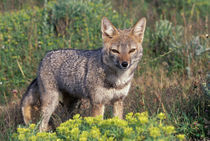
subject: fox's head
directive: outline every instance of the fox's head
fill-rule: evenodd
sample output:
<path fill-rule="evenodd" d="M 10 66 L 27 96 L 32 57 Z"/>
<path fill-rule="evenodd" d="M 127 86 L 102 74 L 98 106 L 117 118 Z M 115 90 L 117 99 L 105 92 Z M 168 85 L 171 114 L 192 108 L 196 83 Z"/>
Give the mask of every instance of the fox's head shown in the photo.
<path fill-rule="evenodd" d="M 105 16 L 102 20 L 101 27 L 103 42 L 104 46 L 102 50 L 103 54 L 103 62 L 114 69 L 126 70 L 132 66 L 135 65 L 135 67 L 141 58 L 143 53 L 143 51 L 142 45 L 146 24 L 146 19 L 144 18 L 140 19 L 132 28 L 123 30 L 117 29 L 114 26 Z"/>

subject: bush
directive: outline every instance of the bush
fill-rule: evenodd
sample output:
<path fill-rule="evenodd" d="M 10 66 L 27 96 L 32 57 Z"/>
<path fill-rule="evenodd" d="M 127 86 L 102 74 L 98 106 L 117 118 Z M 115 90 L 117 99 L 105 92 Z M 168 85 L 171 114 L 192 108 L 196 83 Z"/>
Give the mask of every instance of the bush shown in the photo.
<path fill-rule="evenodd" d="M 173 26 L 171 22 L 167 20 L 160 20 L 155 23 L 155 28 L 153 32 L 150 32 L 149 39 L 150 42 L 149 43 L 150 52 L 151 56 L 158 58 L 158 57 L 162 59 L 160 60 L 166 62 L 169 67 L 169 71 L 175 71 L 175 72 L 181 69 L 185 68 L 185 59 L 180 50 L 185 48 L 185 46 L 183 43 L 183 29 L 185 29 L 181 26 Z"/>
<path fill-rule="evenodd" d="M 128 25 L 130 25 L 130 23 L 128 19 L 123 21 L 118 19 L 123 18 L 123 16 L 120 16 L 117 12 L 112 10 L 112 8 L 111 3 L 103 4 L 103 0 L 90 0 L 92 1 L 80 0 L 77 1 L 73 0 L 58 0 L 58 1 L 48 6 L 48 10 L 46 10 L 50 13 L 49 18 L 49 22 L 53 25 L 58 36 L 66 36 L 66 37 L 69 41 L 72 48 L 97 48 L 102 45 L 100 26 L 101 20 L 103 16 L 107 16 L 112 22 L 115 26 L 120 27 Z"/>
<path fill-rule="evenodd" d="M 195 36 L 189 36 L 188 39 L 184 39 L 186 35 L 184 35 L 184 31 L 185 31 L 184 27 L 179 25 L 174 26 L 170 21 L 166 20 L 160 20 L 155 23 L 155 27 L 153 32 L 150 28 L 149 31 L 149 44 L 148 42 L 149 50 L 149 54 L 156 59 L 167 64 L 169 72 L 182 72 L 186 69 L 188 76 L 190 76 L 191 67 L 190 69 L 191 61 L 196 59 L 196 57 L 200 56 L 204 53 L 208 51 L 207 48 L 208 47 L 207 43 L 208 43 L 207 39 L 204 39 L 198 36 L 194 37 Z"/>
<path fill-rule="evenodd" d="M 160 20 L 155 23 L 155 31 L 151 34 L 150 39 L 150 47 L 152 50 L 155 57 L 162 55 L 167 52 L 169 51 L 177 48 L 180 47 L 181 40 L 183 35 L 183 27 L 181 26 L 174 27 L 170 21 L 166 20 Z"/>
<path fill-rule="evenodd" d="M 137 114 L 130 113 L 126 115 L 126 119 L 122 120 L 116 117 L 111 119 L 102 120 L 101 116 L 97 117 L 86 117 L 82 118 L 77 114 L 71 119 L 63 123 L 58 127 L 54 133 L 50 132 L 46 133 L 46 132 L 41 133 L 37 131 L 37 127 L 35 124 L 31 124 L 28 128 L 17 128 L 17 134 L 14 134 L 14 139 L 21 141 L 25 141 L 25 140 L 29 141 L 52 140 L 77 140 L 81 141 L 92 140 L 121 140 L 174 140 L 184 140 L 184 135 L 180 134 L 175 136 L 176 132 L 174 126 L 164 124 L 165 114 L 161 113 L 154 117 L 153 118 L 149 117 L 147 111 L 142 113 L 135 113 Z"/>

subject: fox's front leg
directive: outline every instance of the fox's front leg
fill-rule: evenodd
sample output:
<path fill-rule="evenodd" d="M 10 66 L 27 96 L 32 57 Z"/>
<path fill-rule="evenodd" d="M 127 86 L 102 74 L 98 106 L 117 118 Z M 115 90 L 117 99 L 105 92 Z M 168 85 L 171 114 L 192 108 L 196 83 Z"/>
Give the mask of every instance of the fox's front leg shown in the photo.
<path fill-rule="evenodd" d="M 52 90 L 50 91 L 46 91 L 46 92 L 42 94 L 41 101 L 42 105 L 41 106 L 42 112 L 41 119 L 42 117 L 41 123 L 39 128 L 40 130 L 40 132 L 48 131 L 49 130 L 49 126 L 48 123 L 52 114 L 55 110 L 59 103 L 59 94 L 57 90 Z"/>
<path fill-rule="evenodd" d="M 92 116 L 95 117 L 101 115 L 103 118 L 104 112 L 104 105 L 102 104 L 92 104 Z"/>
<path fill-rule="evenodd" d="M 123 119 L 123 100 L 121 99 L 119 100 L 114 102 L 113 109 L 114 116 L 116 116 L 120 118 L 121 119 Z"/>

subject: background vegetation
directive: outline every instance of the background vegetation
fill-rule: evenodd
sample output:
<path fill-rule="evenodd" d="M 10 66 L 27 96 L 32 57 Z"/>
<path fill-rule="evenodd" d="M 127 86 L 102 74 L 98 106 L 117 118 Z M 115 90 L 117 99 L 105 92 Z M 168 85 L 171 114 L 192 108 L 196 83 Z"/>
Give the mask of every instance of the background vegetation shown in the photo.
<path fill-rule="evenodd" d="M 209 41 L 208 35 L 209 31 L 209 23 L 210 3 L 206 0 L 189 0 L 185 1 L 167 0 L 120 0 L 116 1 L 100 0 L 27 0 L 0 0 L 0 102 L 0 121 L 1 139 L 8 140 L 11 138 L 11 134 L 16 130 L 17 125 L 23 124 L 18 105 L 21 97 L 29 84 L 36 75 L 37 68 L 41 59 L 48 50 L 64 48 L 94 49 L 102 46 L 102 42 L 100 30 L 100 21 L 103 16 L 107 16 L 117 28 L 128 28 L 134 24 L 140 17 L 147 17 L 147 27 L 143 45 L 144 49 L 144 56 L 140 63 L 133 82 L 131 91 L 125 102 L 125 114 L 131 112 L 139 112 L 148 111 L 150 116 L 161 111 L 165 113 L 167 118 L 166 122 L 175 126 L 178 133 L 184 133 L 188 140 L 201 139 L 199 140 L 209 139 L 209 133 L 208 129 L 209 123 L 209 89 L 208 65 Z M 79 113 L 83 116 L 89 116 L 89 106 L 88 101 L 82 100 L 74 112 L 68 113 L 60 107 L 53 116 L 52 120 L 53 125 L 57 126 L 62 122 L 71 117 L 75 113 Z M 111 106 L 106 109 L 106 117 L 108 118 L 112 116 Z M 38 105 L 34 110 L 38 109 Z"/>

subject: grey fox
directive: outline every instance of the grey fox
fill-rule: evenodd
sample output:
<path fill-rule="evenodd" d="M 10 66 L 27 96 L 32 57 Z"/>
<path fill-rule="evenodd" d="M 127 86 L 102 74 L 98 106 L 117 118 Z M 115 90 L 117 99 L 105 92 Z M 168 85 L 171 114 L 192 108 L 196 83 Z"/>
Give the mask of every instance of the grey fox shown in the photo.
<path fill-rule="evenodd" d="M 92 106 L 92 116 L 102 115 L 103 117 L 105 105 L 109 103 L 113 103 L 113 112 L 114 116 L 118 116 L 119 118 L 123 118 L 123 100 L 128 94 L 131 85 L 131 81 L 134 75 L 134 72 L 142 56 L 143 52 L 142 44 L 146 25 L 146 19 L 144 18 L 140 19 L 132 28 L 123 30 L 116 29 L 110 21 L 105 16 L 101 23 L 101 27 L 103 42 L 103 47 L 96 50 L 61 49 L 48 52 L 41 62 L 38 71 L 36 79 L 34 79 L 28 88 L 21 101 L 21 108 L 24 120 L 27 125 L 31 119 L 31 108 L 39 99 L 41 103 L 41 118 L 40 131 L 44 131 L 48 130 L 48 123 L 51 116 L 59 103 L 60 97 L 63 97 L 63 103 L 71 107 L 79 99 L 84 98 L 88 98 Z"/>

